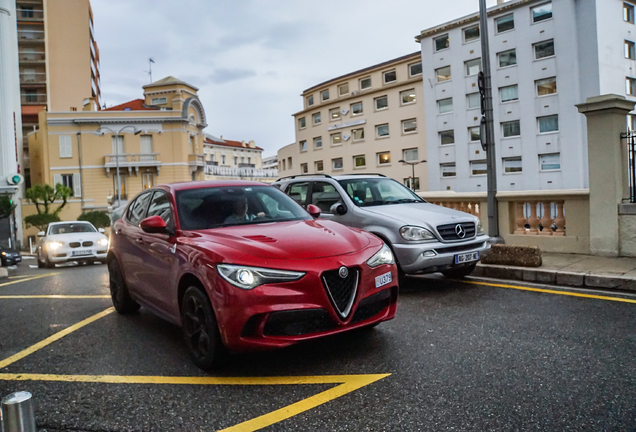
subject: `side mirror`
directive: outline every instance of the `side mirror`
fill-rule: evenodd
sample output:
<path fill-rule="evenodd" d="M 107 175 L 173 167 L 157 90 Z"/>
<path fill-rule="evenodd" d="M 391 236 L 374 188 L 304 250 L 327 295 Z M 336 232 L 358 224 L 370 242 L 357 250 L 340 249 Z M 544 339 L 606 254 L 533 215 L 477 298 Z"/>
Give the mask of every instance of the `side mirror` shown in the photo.
<path fill-rule="evenodd" d="M 319 217 L 321 213 L 321 211 L 319 207 L 315 205 L 311 204 L 310 203 L 307 207 L 307 211 L 314 219 Z"/>
<path fill-rule="evenodd" d="M 343 215 L 347 213 L 347 209 L 343 203 L 339 202 L 334 204 L 330 207 L 330 213 L 334 214 Z"/>
<path fill-rule="evenodd" d="M 105 229 L 103 228 L 99 228 L 98 231 L 103 234 L 104 232 L 105 234 Z"/>
<path fill-rule="evenodd" d="M 140 226 L 143 231 L 147 233 L 154 233 L 169 234 L 168 231 L 167 226 L 164 220 L 159 216 L 151 216 L 141 221 Z"/>
<path fill-rule="evenodd" d="M 38 232 L 37 236 L 39 237 L 43 237 L 45 236 L 45 232 L 43 231 L 39 231 L 41 232 Z"/>

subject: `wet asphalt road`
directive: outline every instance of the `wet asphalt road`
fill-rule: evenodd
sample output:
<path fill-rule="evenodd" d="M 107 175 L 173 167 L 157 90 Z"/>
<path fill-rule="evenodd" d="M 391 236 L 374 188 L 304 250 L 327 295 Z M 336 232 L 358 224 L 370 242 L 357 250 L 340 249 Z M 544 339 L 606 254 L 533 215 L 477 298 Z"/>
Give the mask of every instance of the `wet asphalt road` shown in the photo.
<path fill-rule="evenodd" d="M 391 375 L 264 429 L 268 431 L 505 431 L 520 430 L 567 431 L 636 430 L 636 304 L 493 287 L 428 277 L 413 279 L 401 292 L 397 317 L 369 331 L 359 331 L 297 346 L 284 350 L 233 357 L 225 368 L 210 375 L 201 372 L 190 362 L 178 329 L 142 309 L 137 315 L 123 317 L 113 312 L 1 369 L 0 374 L 102 375 L 176 377 L 222 376 L 227 377 L 280 377 L 372 374 Z M 45 431 L 210 431 L 224 429 L 334 388 L 337 384 L 236 385 L 104 383 L 36 381 L 0 380 L 0 396 L 20 389 L 33 392 L 38 426 Z M 111 306 L 110 299 L 0 299 L 0 361 Z M 48 270 L 30 269 L 26 260 L 11 276 L 47 276 L 36 279 L 0 281 L 0 295 L 108 295 L 106 266 L 70 267 Z"/>

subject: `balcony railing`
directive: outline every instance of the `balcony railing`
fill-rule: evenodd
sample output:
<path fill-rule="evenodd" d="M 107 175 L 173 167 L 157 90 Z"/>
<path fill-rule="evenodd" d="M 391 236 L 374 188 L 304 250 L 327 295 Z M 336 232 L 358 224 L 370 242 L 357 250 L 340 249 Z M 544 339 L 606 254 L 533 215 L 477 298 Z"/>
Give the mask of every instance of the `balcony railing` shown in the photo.
<path fill-rule="evenodd" d="M 215 161 L 207 160 L 205 161 L 206 165 L 211 166 L 218 166 L 218 161 Z"/>
<path fill-rule="evenodd" d="M 43 10 L 27 9 L 17 9 L 17 21 L 41 21 L 44 19 Z"/>
<path fill-rule="evenodd" d="M 30 84 L 45 83 L 46 81 L 46 73 L 20 73 L 20 83 L 25 84 Z"/>
<path fill-rule="evenodd" d="M 238 166 L 240 168 L 255 168 L 255 164 L 247 163 L 239 163 Z"/>
<path fill-rule="evenodd" d="M 43 41 L 44 39 L 44 31 L 34 30 L 18 30 L 18 37 L 20 41 Z"/>
<path fill-rule="evenodd" d="M 191 167 L 203 167 L 205 164 L 205 155 L 201 154 L 192 154 L 188 155 L 188 162 Z"/>
<path fill-rule="evenodd" d="M 43 52 L 27 52 L 21 51 L 23 52 L 19 52 L 19 60 L 21 63 L 24 62 L 44 62 L 45 60 L 45 53 Z"/>
<path fill-rule="evenodd" d="M 134 169 L 136 174 L 138 174 L 139 168 L 156 167 L 159 172 L 162 163 L 158 159 L 159 153 L 143 153 L 133 154 L 127 153 L 118 155 L 112 154 L 105 155 L 105 164 L 107 175 L 111 174 L 109 169 L 116 168 L 118 164 L 120 169 L 127 169 L 131 174 Z"/>
<path fill-rule="evenodd" d="M 240 167 L 225 167 L 221 166 L 207 165 L 205 168 L 205 175 L 213 176 L 244 178 L 278 178 L 278 170 L 267 170 L 254 168 Z"/>
<path fill-rule="evenodd" d="M 45 104 L 47 101 L 47 95 L 45 94 L 21 94 L 21 103 L 24 104 Z"/>

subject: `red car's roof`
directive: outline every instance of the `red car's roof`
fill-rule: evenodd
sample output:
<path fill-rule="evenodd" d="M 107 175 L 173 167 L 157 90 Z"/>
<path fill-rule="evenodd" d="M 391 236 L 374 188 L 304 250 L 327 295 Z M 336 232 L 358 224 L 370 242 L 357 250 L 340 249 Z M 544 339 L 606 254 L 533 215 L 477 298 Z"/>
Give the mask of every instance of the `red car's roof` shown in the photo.
<path fill-rule="evenodd" d="M 212 187 L 244 186 L 267 186 L 267 184 L 261 182 L 253 181 L 231 180 L 208 180 L 206 181 L 193 181 L 174 183 L 162 185 L 163 186 L 170 189 L 174 191 L 193 189 Z"/>

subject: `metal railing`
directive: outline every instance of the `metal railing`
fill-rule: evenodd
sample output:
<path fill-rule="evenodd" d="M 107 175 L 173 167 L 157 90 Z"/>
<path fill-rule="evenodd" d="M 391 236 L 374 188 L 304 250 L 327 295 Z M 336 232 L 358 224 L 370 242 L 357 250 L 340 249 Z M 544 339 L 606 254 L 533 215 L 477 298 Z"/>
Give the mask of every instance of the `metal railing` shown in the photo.
<path fill-rule="evenodd" d="M 27 9 L 17 9 L 17 21 L 40 21 L 44 19 L 43 10 Z"/>
<path fill-rule="evenodd" d="M 46 81 L 46 73 L 41 73 L 37 72 L 39 73 L 20 73 L 20 83 L 26 84 L 33 83 L 45 83 Z"/>
<path fill-rule="evenodd" d="M 121 155 L 109 154 L 105 155 L 105 164 L 114 166 L 118 159 L 120 165 L 124 164 L 129 165 L 142 165 L 145 163 L 150 163 L 150 165 L 156 165 L 158 161 L 158 157 L 159 153 L 144 153 L 132 154 L 128 153 L 126 154 L 119 154 Z"/>
<path fill-rule="evenodd" d="M 236 177 L 240 178 L 244 177 L 257 178 L 278 178 L 278 170 L 267 170 L 255 168 L 227 167 L 210 165 L 206 165 L 205 168 L 205 174 L 207 175 L 229 177 Z"/>
<path fill-rule="evenodd" d="M 630 203 L 636 203 L 636 131 L 629 131 L 621 134 L 621 138 L 625 140 L 627 147 L 627 153 L 628 175 L 630 198 Z"/>
<path fill-rule="evenodd" d="M 22 95 L 21 93 L 21 103 L 24 104 L 45 104 L 47 101 L 47 95 L 45 94 L 27 94 L 23 93 Z"/>
<path fill-rule="evenodd" d="M 22 62 L 44 62 L 45 60 L 45 53 L 43 52 L 28 52 L 22 51 L 20 52 L 19 53 L 19 61 Z"/>
<path fill-rule="evenodd" d="M 44 31 L 34 30 L 18 30 L 18 37 L 20 41 L 30 40 L 39 41 L 44 40 Z"/>

